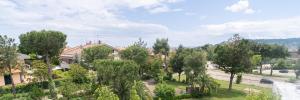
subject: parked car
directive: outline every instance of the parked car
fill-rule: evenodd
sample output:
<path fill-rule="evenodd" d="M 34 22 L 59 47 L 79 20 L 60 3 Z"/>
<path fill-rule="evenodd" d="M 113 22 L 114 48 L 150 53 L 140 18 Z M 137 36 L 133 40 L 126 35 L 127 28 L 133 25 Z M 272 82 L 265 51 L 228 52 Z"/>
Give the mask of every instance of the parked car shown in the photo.
<path fill-rule="evenodd" d="M 265 84 L 273 84 L 273 81 L 271 79 L 263 78 L 260 80 L 260 83 Z"/>
<path fill-rule="evenodd" d="M 288 73 L 289 72 L 288 69 L 282 69 L 278 71 L 281 73 Z"/>

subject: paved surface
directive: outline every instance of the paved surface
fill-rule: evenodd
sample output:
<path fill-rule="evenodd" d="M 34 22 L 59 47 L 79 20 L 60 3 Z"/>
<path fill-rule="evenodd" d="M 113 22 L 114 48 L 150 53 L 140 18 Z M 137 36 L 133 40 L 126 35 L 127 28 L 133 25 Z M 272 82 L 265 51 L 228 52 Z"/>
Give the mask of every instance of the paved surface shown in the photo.
<path fill-rule="evenodd" d="M 272 92 L 279 94 L 280 94 L 281 98 L 281 100 L 300 100 L 299 97 L 300 99 L 300 89 L 296 89 L 298 88 L 297 87 L 299 88 L 300 86 L 300 85 L 292 84 L 293 83 L 281 82 L 275 82 L 274 85 L 273 89 L 274 91 Z"/>
<path fill-rule="evenodd" d="M 242 81 L 243 84 L 256 85 L 256 86 L 269 87 L 271 88 L 273 86 L 269 84 L 260 84 L 259 82 L 262 78 L 266 78 L 270 79 L 274 81 L 284 82 L 284 81 L 288 80 L 288 78 L 278 77 L 274 77 L 264 76 L 249 74 L 243 74 Z M 208 69 L 207 73 L 212 77 L 216 79 L 228 81 L 230 77 L 230 74 L 225 73 L 222 71 L 214 69 Z M 235 75 L 234 82 L 235 82 L 236 77 Z"/>

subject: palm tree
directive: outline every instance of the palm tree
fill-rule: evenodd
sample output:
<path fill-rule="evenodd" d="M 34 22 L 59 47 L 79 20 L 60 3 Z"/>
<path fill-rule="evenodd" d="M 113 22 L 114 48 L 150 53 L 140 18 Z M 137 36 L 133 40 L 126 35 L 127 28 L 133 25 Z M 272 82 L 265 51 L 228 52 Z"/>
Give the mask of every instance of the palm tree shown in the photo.
<path fill-rule="evenodd" d="M 14 39 L 10 38 L 9 39 L 6 35 L 2 36 L 0 34 L 0 65 L 2 68 L 0 69 L 8 69 L 9 71 L 10 76 L 12 84 L 12 92 L 15 97 L 16 95 L 16 91 L 14 81 L 12 75 L 13 77 L 12 70 L 16 65 L 17 63 L 17 46 L 14 42 Z"/>

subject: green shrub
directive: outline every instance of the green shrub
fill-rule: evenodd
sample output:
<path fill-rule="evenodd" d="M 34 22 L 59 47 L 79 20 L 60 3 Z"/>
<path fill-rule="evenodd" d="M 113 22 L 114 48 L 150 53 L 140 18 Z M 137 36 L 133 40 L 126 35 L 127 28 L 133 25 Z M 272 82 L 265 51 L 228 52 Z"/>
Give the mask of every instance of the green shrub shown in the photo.
<path fill-rule="evenodd" d="M 175 89 L 169 86 L 164 83 L 160 84 L 158 84 L 155 88 L 154 92 L 157 97 L 163 100 L 173 100 L 175 96 Z"/>
<path fill-rule="evenodd" d="M 190 94 L 181 94 L 183 95 L 179 95 L 175 97 L 176 100 L 180 100 L 184 99 L 195 98 Z"/>
<path fill-rule="evenodd" d="M 109 87 L 104 86 L 102 87 L 97 88 L 94 94 L 94 97 L 98 99 L 96 100 L 119 100 L 118 96 L 111 91 L 111 89 L 107 88 Z"/>
<path fill-rule="evenodd" d="M 36 86 L 43 89 L 48 89 L 48 82 L 46 81 L 42 81 L 44 82 L 37 82 L 25 84 L 20 84 L 16 85 L 16 92 L 19 93 L 26 93 L 31 92 L 31 89 L 35 86 Z M 0 87 L 0 94 L 6 94 L 11 93 L 11 86 L 4 86 Z M 54 81 L 56 85 L 56 86 L 60 86 L 62 81 L 65 81 L 65 79 L 58 79 L 54 80 Z"/>
<path fill-rule="evenodd" d="M 1 100 L 13 100 L 14 97 L 13 94 L 5 94 L 1 96 L 0 99 Z"/>
<path fill-rule="evenodd" d="M 69 81 L 67 81 L 63 83 L 61 87 L 59 87 L 59 93 L 61 93 L 64 97 L 65 98 L 70 99 L 77 90 L 77 86 L 73 83 Z"/>
<path fill-rule="evenodd" d="M 34 86 L 33 85 L 32 90 L 29 94 L 30 97 L 35 100 L 39 100 L 45 95 L 43 91 L 43 89 L 36 87 L 38 86 Z"/>
<path fill-rule="evenodd" d="M 70 75 L 73 81 L 73 82 L 78 83 L 87 83 L 88 81 L 87 74 L 88 76 L 88 70 L 87 70 L 78 64 L 71 64 L 70 67 L 71 67 L 69 71 L 69 75 Z"/>
<path fill-rule="evenodd" d="M 242 74 L 239 74 L 237 75 L 236 84 L 240 84 L 242 81 Z"/>
<path fill-rule="evenodd" d="M 54 79 L 65 78 L 69 78 L 69 76 L 68 72 L 64 72 L 60 70 L 55 70 L 54 69 L 53 74 Z"/>

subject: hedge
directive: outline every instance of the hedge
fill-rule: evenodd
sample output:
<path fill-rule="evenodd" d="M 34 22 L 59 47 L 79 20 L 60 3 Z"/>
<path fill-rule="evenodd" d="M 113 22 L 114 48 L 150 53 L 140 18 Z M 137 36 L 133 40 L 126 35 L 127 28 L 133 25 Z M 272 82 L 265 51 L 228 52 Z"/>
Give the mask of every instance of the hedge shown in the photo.
<path fill-rule="evenodd" d="M 16 87 L 16 92 L 19 93 L 26 93 L 30 92 L 33 87 L 34 86 L 38 86 L 40 88 L 44 89 L 48 89 L 48 81 L 42 81 L 44 82 L 39 82 L 24 84 L 17 84 Z M 11 93 L 11 90 L 12 86 L 10 85 L 8 86 L 1 86 L 0 89 L 0 94 L 6 94 Z M 67 79 L 55 79 L 54 81 L 56 86 L 61 86 L 61 82 L 65 81 Z"/>

